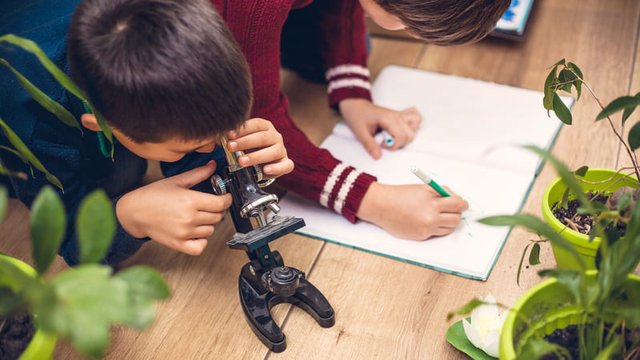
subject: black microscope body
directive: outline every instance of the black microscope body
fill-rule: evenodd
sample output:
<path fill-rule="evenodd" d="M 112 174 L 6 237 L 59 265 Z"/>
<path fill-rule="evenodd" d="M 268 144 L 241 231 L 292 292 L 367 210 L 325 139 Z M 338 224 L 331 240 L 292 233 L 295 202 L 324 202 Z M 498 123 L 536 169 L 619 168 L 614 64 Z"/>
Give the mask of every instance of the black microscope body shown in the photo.
<path fill-rule="evenodd" d="M 259 167 L 243 167 L 237 164 L 237 159 L 242 153 L 231 153 L 227 149 L 225 140 L 223 146 L 227 155 L 228 165 L 221 176 L 215 175 L 211 180 L 213 188 L 217 194 L 231 193 L 233 199 L 230 211 L 237 232 L 227 244 L 231 248 L 245 251 L 250 261 L 242 267 L 239 277 L 239 293 L 241 305 L 247 320 L 252 330 L 269 349 L 275 352 L 283 352 L 286 348 L 285 335 L 272 317 L 271 308 L 277 304 L 290 303 L 301 308 L 311 315 L 321 326 L 327 328 L 335 324 L 335 314 L 330 304 L 320 291 L 305 278 L 304 272 L 291 267 L 287 267 L 278 251 L 271 251 L 268 243 L 305 226 L 304 219 L 288 216 L 284 217 L 275 215 L 280 209 L 277 204 L 278 200 L 277 196 L 263 191 L 258 184 L 262 177 Z"/>

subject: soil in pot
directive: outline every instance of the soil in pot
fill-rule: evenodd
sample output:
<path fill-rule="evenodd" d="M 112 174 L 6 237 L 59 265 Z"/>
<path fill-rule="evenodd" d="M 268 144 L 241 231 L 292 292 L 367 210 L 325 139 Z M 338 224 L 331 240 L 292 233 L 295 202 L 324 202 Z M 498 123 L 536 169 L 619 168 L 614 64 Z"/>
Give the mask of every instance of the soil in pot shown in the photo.
<path fill-rule="evenodd" d="M 545 335 L 545 340 L 552 343 L 557 344 L 568 350 L 573 360 L 579 360 L 579 349 L 578 328 L 576 325 L 572 325 L 565 328 L 556 330 L 552 333 L 546 336 Z M 625 328 L 624 333 L 626 354 L 621 354 L 611 359 L 630 360 L 640 360 L 640 348 L 639 344 L 640 340 L 640 329 L 630 330 Z M 562 359 L 553 354 L 548 354 L 541 358 L 544 360 L 551 360 Z M 620 332 L 618 330 L 616 336 L 620 336 Z M 634 343 L 636 347 L 633 350 Z"/>
<path fill-rule="evenodd" d="M 593 218 L 589 215 L 578 214 L 578 209 L 580 205 L 579 201 L 574 199 L 567 202 L 567 207 L 560 207 L 558 203 L 554 204 L 553 209 L 553 213 L 556 218 L 570 229 L 581 233 L 588 236 L 593 226 Z M 587 193 L 588 198 L 601 203 L 606 204 L 610 196 L 599 194 Z M 614 226 L 620 236 L 623 236 L 626 230 L 626 224 L 621 222 L 616 225 L 610 225 L 610 228 Z"/>
<path fill-rule="evenodd" d="M 0 359 L 13 360 L 19 358 L 29 344 L 35 332 L 35 327 L 30 316 L 25 314 L 20 315 L 15 315 L 7 317 L 0 317 Z"/>

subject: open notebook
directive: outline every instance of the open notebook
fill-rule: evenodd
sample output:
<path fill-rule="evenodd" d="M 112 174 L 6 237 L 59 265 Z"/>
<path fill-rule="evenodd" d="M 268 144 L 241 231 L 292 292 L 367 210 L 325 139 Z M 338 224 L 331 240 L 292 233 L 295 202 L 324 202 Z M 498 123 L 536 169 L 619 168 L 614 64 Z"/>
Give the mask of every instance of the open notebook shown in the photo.
<path fill-rule="evenodd" d="M 412 166 L 419 167 L 441 184 L 447 185 L 470 202 L 470 209 L 465 214 L 466 222 L 450 235 L 421 242 L 398 239 L 375 226 L 364 222 L 353 224 L 330 210 L 289 193 L 281 202 L 282 213 L 304 218 L 307 226 L 298 231 L 302 234 L 453 274 L 486 281 L 510 230 L 504 227 L 489 227 L 474 221 L 479 218 L 491 215 L 515 213 L 520 209 L 539 168 L 539 157 L 518 147 L 517 144 L 532 144 L 550 148 L 560 128 L 560 121 L 553 116 L 549 118 L 542 106 L 543 93 L 475 80 L 396 66 L 389 66 L 382 71 L 371 90 L 377 104 L 395 109 L 417 106 L 424 120 L 414 142 L 397 152 L 384 151 L 381 160 L 373 160 L 343 123 L 339 124 L 322 145 L 347 164 L 377 176 L 380 182 L 392 184 L 421 183 L 408 169 Z M 570 105 L 571 99 L 564 99 Z"/>

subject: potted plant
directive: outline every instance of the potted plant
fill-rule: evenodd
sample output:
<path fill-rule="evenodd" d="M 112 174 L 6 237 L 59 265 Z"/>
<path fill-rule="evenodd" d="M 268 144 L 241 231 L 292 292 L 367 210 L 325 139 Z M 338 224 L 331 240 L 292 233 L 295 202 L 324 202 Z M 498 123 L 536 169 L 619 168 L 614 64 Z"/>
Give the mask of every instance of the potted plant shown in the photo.
<path fill-rule="evenodd" d="M 170 292 L 166 283 L 155 270 L 142 266 L 135 266 L 114 274 L 111 267 L 100 264 L 110 246 L 116 230 L 116 218 L 110 200 L 102 190 L 93 191 L 81 203 L 75 220 L 81 265 L 63 271 L 52 277 L 44 277 L 57 253 L 66 229 L 67 221 L 63 204 L 54 189 L 48 186 L 42 189 L 33 203 L 30 214 L 32 251 L 35 268 L 15 258 L 0 253 L 0 358 L 19 358 L 23 360 L 51 359 L 57 338 L 68 339 L 76 350 L 86 356 L 100 357 L 110 342 L 110 327 L 115 324 L 129 325 L 139 330 L 146 328 L 155 318 L 154 301 L 169 297 Z M 63 87 L 83 101 L 90 110 L 94 110 L 83 91 L 53 64 L 34 42 L 11 35 L 0 36 L 0 44 L 7 43 L 34 54 L 40 62 Z M 50 173 L 12 129 L 0 118 L 0 130 L 12 147 L 0 145 L 0 150 L 16 156 L 31 167 L 31 176 L 35 176 L 34 168 L 48 179 L 50 183 L 62 190 L 62 184 L 54 174 Z M 5 60 L 0 57 L 0 64 L 13 73 L 17 80 L 36 101 L 65 124 L 82 131 L 79 123 L 71 113 L 36 87 Z M 0 175 L 25 180 L 28 175 L 7 169 L 0 158 Z M 6 188 L 0 186 L 0 224 L 6 211 L 8 194 Z M 111 133 L 97 113 L 106 141 L 112 141 Z"/>
<path fill-rule="evenodd" d="M 632 166 L 618 170 L 592 169 L 584 166 L 575 171 L 571 171 L 547 151 L 532 146 L 526 147 L 550 162 L 560 176 L 545 192 L 542 209 L 544 220 L 528 214 L 489 217 L 481 220 L 484 224 L 499 226 L 523 226 L 539 235 L 541 240 L 533 240 L 525 249 L 518 271 L 519 275 L 526 252 L 530 248 L 529 263 L 534 265 L 539 263 L 540 242 L 550 241 L 559 269 L 539 271 L 540 276 L 552 277 L 527 291 L 507 312 L 500 332 L 499 353 L 500 359 L 636 359 L 640 358 L 640 277 L 632 274 L 640 262 L 640 202 L 638 198 L 638 162 L 633 151 L 640 146 L 640 125 L 636 124 L 631 128 L 626 142 L 614 126 L 610 115 L 622 111 L 622 124 L 626 122 L 640 102 L 640 94 L 618 98 L 603 108 L 596 120 L 607 119 L 613 132 L 629 154 Z M 545 84 L 544 107 L 553 110 L 564 123 L 571 124 L 571 113 L 558 95 L 558 91 L 570 91 L 574 86 L 579 99 L 583 84 L 600 104 L 576 64 L 561 60 L 553 66 Z M 501 305 L 479 299 L 475 299 L 450 315 L 466 315 L 485 305 Z M 452 333 L 452 338 L 468 349 L 470 344 L 462 335 Z M 471 344 L 475 358 L 484 358 L 484 353 L 478 354 Z M 470 324 L 481 329 L 483 324 Z"/>
<path fill-rule="evenodd" d="M 614 124 L 611 116 L 622 111 L 621 125 L 624 126 L 640 102 L 640 92 L 634 96 L 621 96 L 604 106 L 584 78 L 581 69 L 576 65 L 563 59 L 553 65 L 545 83 L 543 105 L 549 111 L 553 111 L 564 124 L 572 125 L 572 114 L 559 96 L 560 92 L 571 93 L 573 88 L 579 100 L 584 86 L 600 106 L 601 111 L 596 118 L 596 122 L 606 120 L 612 132 L 628 155 L 631 166 L 617 170 L 609 169 L 590 169 L 586 166 L 580 167 L 574 174 L 580 186 L 571 190 L 561 177 L 553 182 L 544 193 L 542 204 L 543 219 L 570 242 L 582 257 L 588 269 L 596 269 L 597 255 L 601 240 L 594 227 L 594 222 L 599 222 L 605 228 L 616 228 L 623 235 L 634 202 L 638 199 L 640 167 L 634 150 L 640 147 L 640 122 L 632 126 L 626 140 Z M 551 246 L 559 268 L 579 268 L 573 257 L 565 250 L 552 242 Z M 586 214 L 578 201 L 576 192 L 585 193 L 591 198 L 591 202 L 597 211 L 592 214 Z M 539 263 L 539 240 L 535 240 L 529 245 L 531 249 L 529 261 L 533 265 Z"/>
<path fill-rule="evenodd" d="M 114 274 L 110 266 L 99 264 L 108 249 L 115 231 L 115 216 L 109 199 L 101 189 L 88 195 L 80 206 L 76 222 L 81 262 L 79 266 L 65 270 L 50 278 L 44 276 L 55 257 L 65 231 L 67 221 L 62 202 L 54 190 L 47 186 L 39 193 L 31 209 L 31 229 L 32 251 L 35 269 L 23 262 L 4 254 L 0 254 L 0 312 L 2 333 L 19 331 L 29 333 L 29 321 L 25 324 L 25 315 L 35 323 L 36 331 L 25 349 L 12 349 L 12 351 L 22 351 L 20 359 L 50 359 L 58 337 L 68 339 L 76 350 L 86 356 L 98 357 L 103 354 L 109 343 L 111 326 L 115 324 L 125 324 L 141 330 L 147 327 L 155 318 L 154 301 L 169 297 L 169 290 L 165 282 L 156 271 L 144 266 L 135 266 Z M 4 213 L 7 206 L 7 190 L 0 187 L 0 216 Z M 4 353 L 2 358 L 8 358 L 12 355 Z M 4 352 L 7 344 L 0 343 Z M 12 348 L 17 344 L 9 344 Z"/>
<path fill-rule="evenodd" d="M 634 276 L 633 272 L 640 262 L 640 202 L 635 202 L 627 215 L 624 236 L 607 221 L 594 221 L 592 230 L 600 239 L 599 260 L 596 264 L 597 271 L 587 271 L 587 263 L 570 240 L 559 234 L 555 228 L 534 216 L 525 214 L 484 218 L 482 222 L 490 225 L 523 226 L 543 236 L 555 246 L 564 250 L 579 269 L 565 269 L 543 270 L 539 274 L 553 278 L 534 287 L 519 299 L 509 312 L 502 329 L 500 345 L 500 357 L 505 359 L 526 358 L 539 358 L 550 351 L 560 358 L 564 356 L 576 359 L 609 359 L 615 355 L 622 359 L 632 359 L 640 357 L 640 277 Z M 575 194 L 583 213 L 598 218 L 602 213 L 601 202 L 583 193 L 579 178 L 545 150 L 530 148 L 547 159 L 558 172 L 563 182 Z"/>
<path fill-rule="evenodd" d="M 588 270 L 586 262 L 573 244 L 548 223 L 532 215 L 524 214 L 491 217 L 480 220 L 483 224 L 499 226 L 523 226 L 539 234 L 571 256 L 579 269 L 556 269 L 539 271 L 539 275 L 551 277 L 528 291 L 508 310 L 500 333 L 499 352 L 500 359 L 640 359 L 640 277 L 632 274 L 640 263 L 640 202 L 635 202 L 629 214 L 624 237 L 606 222 L 594 222 L 594 230 L 600 238 L 600 261 L 596 264 L 597 270 Z M 578 177 L 544 149 L 528 147 L 547 159 L 558 172 L 563 182 L 575 193 L 584 213 L 594 216 L 600 213 L 598 201 L 586 196 L 581 190 Z M 475 299 L 452 314 L 467 315 L 479 307 L 487 305 L 484 300 Z"/>

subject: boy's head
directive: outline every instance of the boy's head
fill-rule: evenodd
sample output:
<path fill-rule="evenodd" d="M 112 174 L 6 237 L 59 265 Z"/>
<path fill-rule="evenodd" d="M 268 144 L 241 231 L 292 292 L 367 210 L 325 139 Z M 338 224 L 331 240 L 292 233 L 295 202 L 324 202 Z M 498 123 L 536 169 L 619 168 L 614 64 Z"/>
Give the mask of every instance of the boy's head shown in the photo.
<path fill-rule="evenodd" d="M 360 0 L 361 5 L 370 17 L 380 26 L 389 30 L 398 30 L 405 29 L 414 36 L 427 42 L 439 45 L 453 45 L 474 42 L 481 39 L 494 29 L 496 23 L 509 7 L 511 0 Z"/>
<path fill-rule="evenodd" d="M 236 128 L 247 118 L 251 102 L 251 83 L 248 67 L 243 55 L 225 24 L 207 0 L 84 0 L 77 8 L 72 20 L 68 36 L 68 55 L 73 79 L 83 88 L 94 106 L 104 117 L 116 136 L 126 146 L 143 157 L 169 161 L 169 157 L 157 153 L 167 143 L 173 153 L 210 149 L 220 133 Z M 145 144 L 162 145 L 152 154 L 140 153 L 130 147 Z M 95 119 L 91 116 L 83 116 L 83 124 L 95 131 Z"/>

